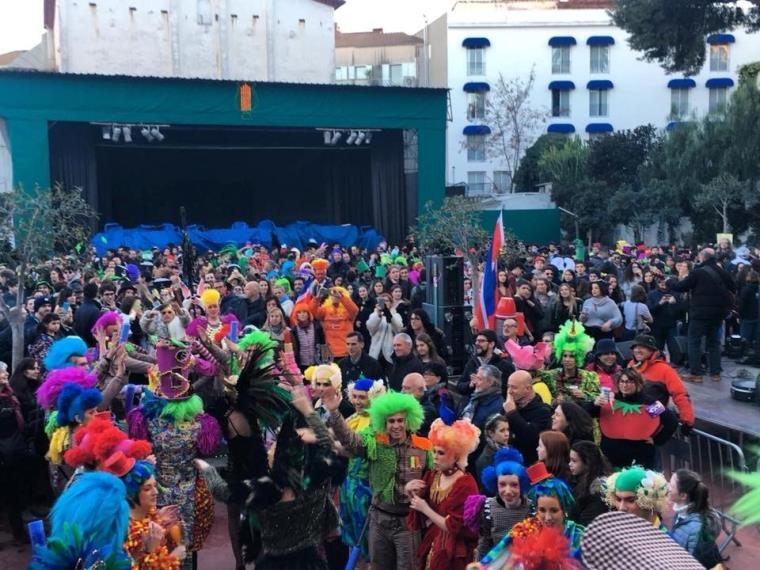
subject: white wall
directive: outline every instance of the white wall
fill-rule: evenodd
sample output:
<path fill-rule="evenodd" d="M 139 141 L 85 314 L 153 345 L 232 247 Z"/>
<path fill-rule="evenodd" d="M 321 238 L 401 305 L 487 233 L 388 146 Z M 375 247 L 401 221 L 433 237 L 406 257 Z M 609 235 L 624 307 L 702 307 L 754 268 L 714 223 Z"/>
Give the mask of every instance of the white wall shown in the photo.
<path fill-rule="evenodd" d="M 0 192 L 6 192 L 12 190 L 13 180 L 12 163 L 11 159 L 9 138 L 8 138 L 4 120 L 0 117 Z"/>
<path fill-rule="evenodd" d="M 487 171 L 490 178 L 494 170 L 506 170 L 498 161 L 468 162 L 466 151 L 462 151 L 462 130 L 468 123 L 466 115 L 467 99 L 462 87 L 467 81 L 488 81 L 493 89 L 500 72 L 507 79 L 517 76 L 526 79 L 533 67 L 537 75 L 530 103 L 535 107 L 543 107 L 547 113 L 547 123 L 572 123 L 579 135 L 586 137 L 585 129 L 588 123 L 611 123 L 616 130 L 630 129 L 648 123 L 664 129 L 669 121 L 671 91 L 667 86 L 669 80 L 680 75 L 669 76 L 655 63 L 639 61 L 639 54 L 628 47 L 625 32 L 611 25 L 605 10 L 510 10 L 498 5 L 467 5 L 459 3 L 448 15 L 448 76 L 453 116 L 447 134 L 447 183 L 467 181 L 467 171 Z M 743 30 L 735 30 L 736 43 L 730 45 L 729 72 L 709 72 L 709 56 L 704 70 L 693 78 L 698 86 L 690 90 L 689 101 L 692 110 L 700 116 L 708 110 L 709 92 L 704 83 L 711 77 L 730 77 L 738 84 L 737 70 L 742 64 L 755 61 L 760 53 L 760 34 L 748 35 Z M 616 45 L 610 47 L 610 65 L 608 74 L 590 74 L 588 37 L 594 35 L 613 36 Z M 467 50 L 461 46 L 466 37 L 488 37 L 492 46 L 486 49 L 486 76 L 466 76 Z M 547 44 L 551 36 L 574 36 L 578 44 L 571 48 L 571 74 L 551 74 L 551 47 Z M 610 79 L 615 86 L 608 94 L 608 117 L 589 117 L 589 92 L 585 85 L 592 79 Z M 565 118 L 551 118 L 551 92 L 547 86 L 554 80 L 572 80 L 576 86 L 570 95 L 571 115 Z M 452 180 L 452 165 L 456 173 L 456 180 Z"/>
<path fill-rule="evenodd" d="M 92 3 L 85 0 L 59 0 L 55 35 L 56 59 L 60 72 L 91 73 L 302 82 L 331 82 L 334 70 L 334 11 L 332 7 L 312 0 L 128 0 L 96 0 Z"/>

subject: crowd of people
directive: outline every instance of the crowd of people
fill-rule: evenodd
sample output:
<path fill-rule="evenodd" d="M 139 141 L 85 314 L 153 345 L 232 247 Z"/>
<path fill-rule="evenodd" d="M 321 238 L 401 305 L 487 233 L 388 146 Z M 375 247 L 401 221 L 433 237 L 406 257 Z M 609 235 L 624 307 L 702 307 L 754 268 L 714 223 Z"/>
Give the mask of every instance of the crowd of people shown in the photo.
<path fill-rule="evenodd" d="M 372 252 L 308 243 L 304 251 L 284 246 L 272 250 L 252 244 L 190 257 L 174 246 L 142 252 L 122 246 L 98 258 L 94 249 L 50 260 L 35 269 L 32 283 L 20 283 L 12 268 L 0 268 L 2 299 L 7 308 L 24 299 L 24 358 L 14 358 L 12 324 L 0 323 L 0 483 L 12 532 L 18 541 L 28 540 L 23 523 L 40 503 L 55 501 L 46 530 L 32 534 L 34 568 L 115 567 L 124 563 L 140 569 L 193 568 L 213 522 L 215 500 L 226 505 L 230 545 L 238 569 L 255 560 L 257 569 L 315 568 L 438 569 L 537 567 L 537 553 L 561 562 L 563 567 L 616 568 L 615 562 L 595 555 L 593 529 L 617 510 L 642 519 L 670 542 L 646 535 L 671 555 L 710 568 L 722 562 L 714 544 L 720 529 L 699 474 L 681 469 L 665 480 L 658 451 L 678 430 L 687 435 L 696 420 L 685 382 L 721 381 L 721 339 L 738 329 L 750 352 L 758 342 L 758 260 L 723 243 L 696 253 L 621 244 L 613 251 L 595 244 L 583 259 L 557 246 L 527 248 L 522 256 L 505 262 L 493 293 L 503 312 L 499 326 L 470 322 L 472 345 L 462 371 L 451 366 L 456 348 L 421 306 L 426 297 L 425 266 L 412 242 Z M 633 357 L 624 361 L 616 342 L 630 341 Z M 669 529 L 662 522 L 668 501 L 676 514 Z M 681 350 L 681 336 L 688 336 L 688 351 Z"/>

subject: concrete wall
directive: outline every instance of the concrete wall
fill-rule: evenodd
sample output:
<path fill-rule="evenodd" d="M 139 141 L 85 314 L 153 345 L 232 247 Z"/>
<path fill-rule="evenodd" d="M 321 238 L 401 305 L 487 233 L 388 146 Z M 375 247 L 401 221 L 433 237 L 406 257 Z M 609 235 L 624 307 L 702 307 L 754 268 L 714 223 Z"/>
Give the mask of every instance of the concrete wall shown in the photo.
<path fill-rule="evenodd" d="M 102 73 L 151 76 L 328 83 L 332 79 L 334 68 L 334 11 L 332 7 L 312 0 L 129 0 L 98 0 L 91 2 L 80 0 L 59 0 L 55 32 L 56 62 L 59 71 L 77 73 Z"/>
<path fill-rule="evenodd" d="M 427 26 L 428 54 L 428 87 L 448 87 L 448 33 L 447 14 L 444 14 Z M 419 37 L 424 37 L 422 31 L 415 35 Z"/>
<path fill-rule="evenodd" d="M 547 9 L 546 3 L 535 3 L 540 9 L 528 9 L 532 4 L 526 4 L 520 9 L 503 4 L 467 4 L 459 2 L 448 15 L 448 85 L 451 89 L 453 122 L 449 124 L 447 140 L 447 183 L 467 182 L 467 171 L 486 171 L 490 179 L 494 170 L 505 170 L 506 166 L 496 159 L 483 162 L 468 162 L 462 131 L 467 124 L 467 95 L 462 88 L 468 81 L 487 81 L 493 88 L 500 73 L 507 79 L 515 77 L 526 79 L 533 68 L 536 78 L 530 105 L 546 110 L 548 123 L 568 123 L 574 125 L 577 134 L 586 137 L 585 128 L 590 123 L 611 123 L 616 131 L 650 123 L 663 129 L 668 125 L 671 106 L 671 92 L 667 82 L 676 76 L 669 76 L 656 64 L 639 61 L 640 54 L 628 48 L 626 33 L 612 25 L 605 10 L 565 10 Z M 704 69 L 694 77 L 697 87 L 690 90 L 689 103 L 694 115 L 704 115 L 708 109 L 709 91 L 704 82 L 711 78 L 731 78 L 738 84 L 737 70 L 743 64 L 757 60 L 760 49 L 760 34 L 748 35 L 742 30 L 735 30 L 736 43 L 730 45 L 729 71 L 725 72 L 709 72 L 709 57 Z M 609 73 L 591 75 L 590 70 L 588 36 L 613 36 L 616 45 L 610 47 Z M 608 117 L 589 117 L 589 92 L 585 86 L 590 79 L 609 79 L 615 86 L 608 94 Z M 551 59 L 552 51 L 547 41 L 554 36 L 573 36 L 578 43 L 570 49 L 571 66 L 569 74 L 552 74 Z M 466 37 L 487 37 L 492 46 L 485 49 L 486 75 L 467 76 L 467 49 L 461 46 Z M 574 82 L 576 89 L 570 92 L 570 116 L 565 118 L 550 118 L 551 92 L 548 87 L 552 80 L 569 80 Z M 452 180 L 452 166 L 457 175 Z"/>

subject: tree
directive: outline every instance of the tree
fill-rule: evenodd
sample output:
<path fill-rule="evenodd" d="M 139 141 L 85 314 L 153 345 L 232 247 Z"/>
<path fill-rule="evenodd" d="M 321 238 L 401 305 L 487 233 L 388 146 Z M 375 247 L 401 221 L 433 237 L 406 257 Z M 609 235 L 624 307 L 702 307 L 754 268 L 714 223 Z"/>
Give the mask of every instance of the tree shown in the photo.
<path fill-rule="evenodd" d="M 658 62 L 668 73 L 681 72 L 687 75 L 696 75 L 705 63 L 705 37 L 710 34 L 722 32 L 743 26 L 752 32 L 760 28 L 760 0 L 750 0 L 753 5 L 749 10 L 732 0 L 616 0 L 612 14 L 613 23 L 630 34 L 629 43 L 632 49 L 642 52 L 645 60 Z"/>
<path fill-rule="evenodd" d="M 526 151 L 520 163 L 513 180 L 515 189 L 517 191 L 529 192 L 534 191 L 537 185 L 546 181 L 541 178 L 541 173 L 538 164 L 540 158 L 545 151 L 550 148 L 559 148 L 563 147 L 567 140 L 565 135 L 557 133 L 547 133 L 540 136 Z"/>
<path fill-rule="evenodd" d="M 8 307 L 0 296 L 0 312 L 8 321 L 12 330 L 12 358 L 14 367 L 23 356 L 24 348 L 25 290 L 31 269 L 37 264 L 47 261 L 56 252 L 70 252 L 79 244 L 86 243 L 98 215 L 83 197 L 81 188 L 65 189 L 58 184 L 51 189 L 43 189 L 37 185 L 31 193 L 19 187 L 0 195 L 0 241 L 11 246 L 12 256 L 16 261 L 15 271 L 19 284 L 15 307 Z"/>
<path fill-rule="evenodd" d="M 514 176 L 517 171 L 524 150 L 531 145 L 539 128 L 544 125 L 549 112 L 531 107 L 529 103 L 531 93 L 535 80 L 535 73 L 532 69 L 527 81 L 517 77 L 507 80 L 500 74 L 493 90 L 486 101 L 485 120 L 491 131 L 486 140 L 486 153 L 491 157 L 504 162 L 509 172 Z M 509 192 L 514 191 L 514 179 Z"/>
<path fill-rule="evenodd" d="M 750 185 L 745 181 L 741 181 L 731 174 L 722 173 L 706 184 L 701 185 L 701 189 L 693 198 L 695 206 L 702 211 L 711 210 L 720 217 L 722 224 L 722 233 L 728 233 L 732 230 L 729 221 L 729 211 L 732 206 L 744 206 L 747 201 L 752 200 L 749 191 Z"/>

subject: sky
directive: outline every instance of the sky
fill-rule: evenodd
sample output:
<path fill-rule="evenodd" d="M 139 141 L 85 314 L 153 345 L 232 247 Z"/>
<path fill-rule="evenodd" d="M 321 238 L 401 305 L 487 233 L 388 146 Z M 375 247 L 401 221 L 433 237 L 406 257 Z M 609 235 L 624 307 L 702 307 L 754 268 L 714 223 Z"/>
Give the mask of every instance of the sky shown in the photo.
<path fill-rule="evenodd" d="M 441 15 L 454 0 L 347 0 L 345 5 L 336 11 L 336 21 L 343 32 L 368 31 L 374 28 L 382 28 L 388 32 L 398 31 L 414 34 L 424 26 L 425 17 L 431 22 Z M 31 48 L 38 44 L 43 31 L 43 0 L 0 0 L 0 53 Z"/>

